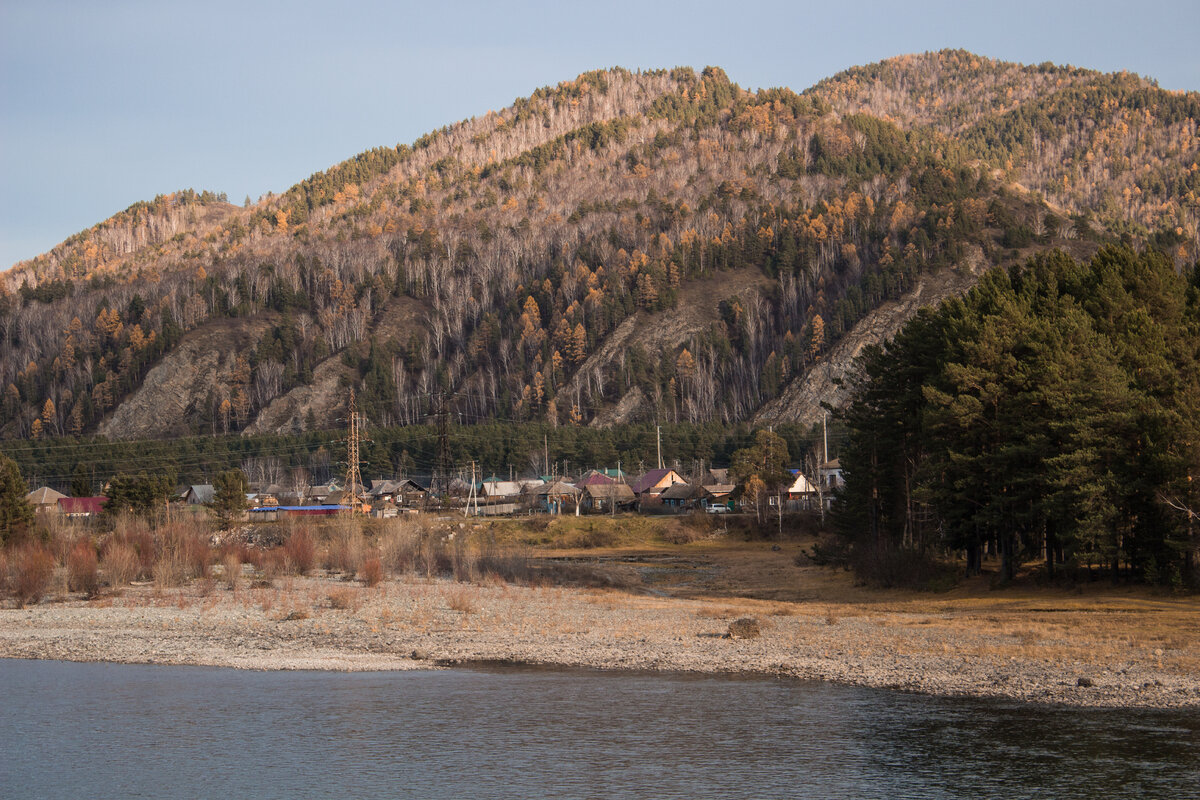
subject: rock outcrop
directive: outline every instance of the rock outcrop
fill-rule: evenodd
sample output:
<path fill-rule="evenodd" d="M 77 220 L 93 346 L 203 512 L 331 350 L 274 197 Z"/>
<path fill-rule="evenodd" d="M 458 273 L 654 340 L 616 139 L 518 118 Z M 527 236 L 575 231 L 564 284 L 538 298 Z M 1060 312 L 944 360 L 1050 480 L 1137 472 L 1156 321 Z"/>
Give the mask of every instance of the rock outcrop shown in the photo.
<path fill-rule="evenodd" d="M 98 434 L 113 439 L 155 438 L 191 434 L 188 416 L 203 405 L 211 392 L 228 383 L 227 378 L 233 370 L 236 354 L 247 352 L 271 326 L 272 320 L 268 315 L 249 319 L 223 320 L 205 325 L 187 334 L 178 345 L 147 373 L 140 387 L 99 424 Z"/>
<path fill-rule="evenodd" d="M 985 263 L 981 253 L 976 253 L 958 268 L 920 277 L 916 287 L 897 301 L 888 302 L 868 314 L 843 337 L 822 362 L 815 365 L 805 374 L 792 381 L 779 396 L 762 407 L 752 420 L 756 426 L 786 423 L 816 424 L 821 421 L 823 413 L 822 402 L 836 408 L 844 407 L 850 400 L 849 388 L 840 381 L 853 367 L 853 362 L 868 345 L 881 343 L 892 337 L 923 307 L 935 305 L 950 297 L 963 294 L 977 282 Z"/>

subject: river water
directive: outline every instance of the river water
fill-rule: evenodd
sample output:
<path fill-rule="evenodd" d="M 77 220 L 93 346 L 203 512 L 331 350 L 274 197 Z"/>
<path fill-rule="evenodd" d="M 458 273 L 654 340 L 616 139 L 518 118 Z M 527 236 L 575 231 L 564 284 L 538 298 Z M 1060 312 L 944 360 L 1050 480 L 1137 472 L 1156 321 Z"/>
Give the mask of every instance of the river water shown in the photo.
<path fill-rule="evenodd" d="M 226 669 L 0 660 L 0 796 L 7 798 L 271 798 L 800 797 L 827 798 L 1200 798 L 1200 716 L 1194 712 L 1084 710 L 931 697 L 818 683 L 702 676 L 527 670 L 466 670 L 387 673 L 251 672 Z"/>

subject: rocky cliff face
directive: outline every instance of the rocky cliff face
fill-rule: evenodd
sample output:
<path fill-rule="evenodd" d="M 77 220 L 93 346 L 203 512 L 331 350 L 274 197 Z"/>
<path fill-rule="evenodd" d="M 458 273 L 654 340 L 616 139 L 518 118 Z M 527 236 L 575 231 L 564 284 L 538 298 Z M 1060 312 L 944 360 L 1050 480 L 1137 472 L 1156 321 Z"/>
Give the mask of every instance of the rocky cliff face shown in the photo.
<path fill-rule="evenodd" d="M 236 354 L 247 351 L 271 325 L 267 317 L 245 320 L 226 320 L 205 325 L 185 336 L 178 346 L 148 372 L 141 386 L 100 423 L 98 434 L 115 439 L 154 438 L 190 434 L 186 419 L 200 408 L 214 391 L 219 393 L 234 370 Z"/>
<path fill-rule="evenodd" d="M 677 308 L 655 313 L 639 312 L 625 320 L 610 334 L 567 383 L 561 395 L 568 397 L 578 396 L 587 384 L 592 388 L 607 375 L 611 375 L 616 365 L 622 364 L 630 347 L 638 345 L 650 353 L 675 352 L 720 321 L 719 303 L 736 296 L 748 304 L 769 294 L 771 281 L 758 270 L 738 270 L 690 282 L 681 289 Z M 623 395 L 615 406 L 603 409 L 589 424 L 596 427 L 633 422 L 653 412 L 653 403 L 640 388 L 634 387 Z"/>
<path fill-rule="evenodd" d="M 321 363 L 314 372 L 312 384 L 299 386 L 270 402 L 245 429 L 245 434 L 267 433 L 288 434 L 302 432 L 313 427 L 309 420 L 320 420 L 326 423 L 344 414 L 347 393 L 341 389 L 341 379 L 349 376 L 350 370 L 343 365 L 339 357 L 334 356 Z"/>
<path fill-rule="evenodd" d="M 849 390 L 840 380 L 852 370 L 854 361 L 868 345 L 881 343 L 894 336 L 922 307 L 937 305 L 947 298 L 965 293 L 976 283 L 985 266 L 982 254 L 977 253 L 960 267 L 921 277 L 915 289 L 897 300 L 880 306 L 862 320 L 831 350 L 826 359 L 812 367 L 806 374 L 793 380 L 778 397 L 764 405 L 752 419 L 756 425 L 795 423 L 810 425 L 821 422 L 824 403 L 836 409 L 846 406 L 850 399 Z"/>

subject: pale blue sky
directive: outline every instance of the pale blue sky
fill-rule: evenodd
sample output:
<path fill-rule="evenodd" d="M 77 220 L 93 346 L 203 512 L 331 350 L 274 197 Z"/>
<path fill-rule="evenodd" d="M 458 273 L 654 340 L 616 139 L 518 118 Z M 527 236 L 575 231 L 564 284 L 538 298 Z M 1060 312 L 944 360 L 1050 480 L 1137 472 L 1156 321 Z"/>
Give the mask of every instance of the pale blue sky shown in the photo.
<path fill-rule="evenodd" d="M 901 54 L 953 47 L 1020 63 L 1056 62 L 1108 71 L 1126 69 L 1156 79 L 1164 88 L 1200 90 L 1200 2 L 1127 2 L 854 2 L 567 2 L 255 2 L 143 0 L 0 0 L 0 269 L 29 258 L 137 201 L 185 187 L 226 192 L 232 202 L 277 191 L 367 148 L 412 141 L 427 131 L 510 104 L 513 99 L 587 70 L 618 65 L 632 69 L 717 64 L 743 87 L 788 86 L 798 91 L 845 68 Z"/>

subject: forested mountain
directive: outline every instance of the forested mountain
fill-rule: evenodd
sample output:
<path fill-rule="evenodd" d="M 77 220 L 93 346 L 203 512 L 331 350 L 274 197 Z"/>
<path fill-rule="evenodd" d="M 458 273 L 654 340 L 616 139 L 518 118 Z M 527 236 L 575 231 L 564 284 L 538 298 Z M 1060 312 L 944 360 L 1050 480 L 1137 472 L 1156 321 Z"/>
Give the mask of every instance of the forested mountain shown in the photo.
<path fill-rule="evenodd" d="M 402 146 L 373 149 L 243 208 L 189 189 L 137 204 L 1 276 L 0 434 L 8 438 L 93 433 L 122 437 L 234 431 L 294 431 L 335 426 L 350 385 L 373 425 L 426 423 L 444 400 L 462 421 L 511 420 L 577 425 L 636 420 L 722 422 L 748 419 L 771 404 L 773 419 L 809 420 L 817 398 L 803 391 L 815 366 L 832 382 L 860 347 L 895 331 L 917 304 L 966 290 L 987 266 L 1015 263 L 1053 246 L 1086 258 L 1110 238 L 1161 250 L 1179 267 L 1197 258 L 1198 95 L 1167 92 L 1140 78 L 1049 66 L 1026 67 L 949 50 L 852 69 L 799 94 L 787 89 L 743 90 L 719 69 L 588 73 Z"/>

